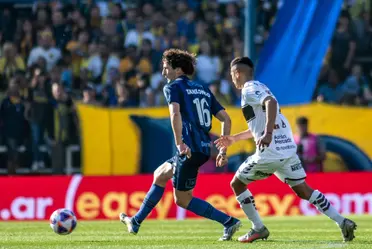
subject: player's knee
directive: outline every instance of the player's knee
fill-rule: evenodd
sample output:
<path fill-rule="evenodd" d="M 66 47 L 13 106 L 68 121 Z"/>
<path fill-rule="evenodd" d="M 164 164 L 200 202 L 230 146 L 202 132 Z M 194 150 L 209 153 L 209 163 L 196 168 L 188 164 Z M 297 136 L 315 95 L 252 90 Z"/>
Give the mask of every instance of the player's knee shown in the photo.
<path fill-rule="evenodd" d="M 244 191 L 245 191 L 246 187 L 246 186 L 247 185 L 242 182 L 236 177 L 234 177 L 230 183 L 231 188 L 232 188 L 235 193 L 240 193 Z"/>
<path fill-rule="evenodd" d="M 165 163 L 156 169 L 154 173 L 154 182 L 156 183 L 163 182 L 167 182 L 173 176 L 173 172 L 171 168 Z"/>
<path fill-rule="evenodd" d="M 162 174 L 158 174 L 154 176 L 154 182 L 157 183 L 166 183 L 170 178 L 171 180 L 171 175 L 168 173 L 160 173 Z"/>
<path fill-rule="evenodd" d="M 174 193 L 174 200 L 176 205 L 186 209 L 188 206 L 193 197 L 191 191 L 180 191 L 176 190 Z"/>
<path fill-rule="evenodd" d="M 175 199 L 174 200 L 176 205 L 178 206 L 186 209 L 190 201 L 191 200 L 187 200 L 186 198 L 175 196 Z"/>

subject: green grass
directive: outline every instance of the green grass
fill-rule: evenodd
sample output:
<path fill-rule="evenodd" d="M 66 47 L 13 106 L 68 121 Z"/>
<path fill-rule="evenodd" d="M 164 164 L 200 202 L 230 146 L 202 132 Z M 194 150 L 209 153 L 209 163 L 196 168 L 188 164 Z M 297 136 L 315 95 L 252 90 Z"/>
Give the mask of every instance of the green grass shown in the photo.
<path fill-rule="evenodd" d="M 236 241 L 226 242 L 215 241 L 222 235 L 222 227 L 218 224 L 207 220 L 165 221 L 155 221 L 151 220 L 144 222 L 137 237 L 124 232 L 125 227 L 118 221 L 106 221 L 78 222 L 78 226 L 72 234 L 65 236 L 60 236 L 54 233 L 49 226 L 48 222 L 0 222 L 0 248 L 118 248 L 142 248 L 146 249 L 153 248 L 167 248 L 172 249 L 195 248 L 212 249 L 225 248 L 248 248 L 263 249 L 279 248 L 283 249 L 290 248 L 308 249 L 325 248 L 353 248 L 357 249 L 372 248 L 372 216 L 353 216 L 352 219 L 356 221 L 358 225 L 355 241 L 348 243 L 342 243 L 341 234 L 335 223 L 322 216 L 317 217 L 272 217 L 263 219 L 271 234 L 267 241 L 257 241 L 252 244 L 242 244 Z M 239 236 L 245 233 L 250 227 L 250 223 L 245 219 L 242 229 L 236 234 Z"/>

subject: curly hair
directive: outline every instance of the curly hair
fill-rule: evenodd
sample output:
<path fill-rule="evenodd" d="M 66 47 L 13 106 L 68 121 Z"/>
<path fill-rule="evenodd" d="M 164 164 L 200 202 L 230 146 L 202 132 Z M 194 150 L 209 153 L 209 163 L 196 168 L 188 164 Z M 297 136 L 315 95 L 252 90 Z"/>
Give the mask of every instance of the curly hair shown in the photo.
<path fill-rule="evenodd" d="M 167 62 L 173 69 L 180 68 L 181 68 L 183 72 L 187 75 L 193 75 L 195 70 L 196 60 L 196 55 L 183 50 L 177 49 L 167 49 L 163 54 L 163 56 L 162 60 Z"/>

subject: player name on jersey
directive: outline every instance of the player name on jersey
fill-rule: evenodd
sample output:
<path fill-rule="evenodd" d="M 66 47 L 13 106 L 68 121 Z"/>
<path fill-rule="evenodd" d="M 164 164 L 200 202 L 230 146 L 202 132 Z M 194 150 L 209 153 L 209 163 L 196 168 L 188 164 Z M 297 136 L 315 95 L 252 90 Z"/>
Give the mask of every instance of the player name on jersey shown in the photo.
<path fill-rule="evenodd" d="M 186 89 L 186 93 L 189 95 L 194 95 L 198 94 L 199 95 L 203 95 L 209 98 L 210 98 L 210 94 L 207 92 L 201 89 Z"/>

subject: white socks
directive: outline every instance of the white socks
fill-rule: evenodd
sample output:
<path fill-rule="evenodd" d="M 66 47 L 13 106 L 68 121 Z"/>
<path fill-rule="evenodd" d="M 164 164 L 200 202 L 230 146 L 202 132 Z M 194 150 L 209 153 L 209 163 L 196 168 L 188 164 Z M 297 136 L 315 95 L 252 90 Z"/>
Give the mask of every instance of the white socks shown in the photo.
<path fill-rule="evenodd" d="M 238 196 L 237 195 L 237 200 L 240 204 L 241 207 L 247 216 L 248 218 L 252 223 L 252 227 L 255 231 L 259 231 L 264 226 L 258 212 L 256 208 L 254 199 L 250 191 L 248 189 L 242 193 Z"/>
<path fill-rule="evenodd" d="M 314 190 L 309 200 L 309 202 L 316 206 L 316 207 L 319 211 L 327 216 L 331 219 L 335 221 L 340 227 L 344 219 L 344 217 L 340 215 L 322 193 L 317 190 Z"/>

